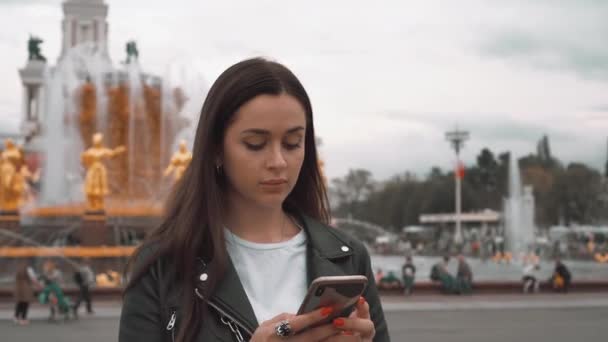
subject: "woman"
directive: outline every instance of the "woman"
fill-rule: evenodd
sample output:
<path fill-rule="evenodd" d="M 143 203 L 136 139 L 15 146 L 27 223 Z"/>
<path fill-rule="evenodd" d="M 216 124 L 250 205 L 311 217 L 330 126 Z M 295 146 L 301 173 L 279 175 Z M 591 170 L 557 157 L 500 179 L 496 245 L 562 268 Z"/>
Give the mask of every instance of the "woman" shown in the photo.
<path fill-rule="evenodd" d="M 192 161 L 175 188 L 169 201 L 165 219 L 133 256 L 129 283 L 125 293 L 118 341 L 280 341 L 389 341 L 388 332 L 373 277 L 368 253 L 362 244 L 328 225 L 329 217 L 326 192 L 318 166 L 311 106 L 308 96 L 297 78 L 281 64 L 257 58 L 237 63 L 222 73 L 211 88 L 203 105 L 194 143 Z M 303 331 L 309 325 L 330 314 L 332 308 L 324 308 L 299 316 L 294 315 L 303 299 L 308 286 L 317 276 L 364 274 L 371 280 L 351 317 L 337 319 L 329 324 Z"/>
<path fill-rule="evenodd" d="M 15 274 L 15 298 L 16 304 L 14 321 L 16 324 L 25 325 L 30 324 L 27 318 L 29 305 L 34 299 L 34 295 L 33 282 L 28 273 L 28 268 L 26 263 L 23 263 Z"/>
<path fill-rule="evenodd" d="M 43 265 L 43 272 L 42 279 L 44 286 L 38 297 L 40 304 L 49 304 L 50 312 L 49 321 L 55 321 L 55 316 L 58 308 L 59 313 L 64 315 L 64 319 L 67 320 L 69 314 L 70 304 L 69 299 L 65 296 L 61 287 L 62 279 L 62 275 L 55 263 L 51 260 L 47 260 Z"/>

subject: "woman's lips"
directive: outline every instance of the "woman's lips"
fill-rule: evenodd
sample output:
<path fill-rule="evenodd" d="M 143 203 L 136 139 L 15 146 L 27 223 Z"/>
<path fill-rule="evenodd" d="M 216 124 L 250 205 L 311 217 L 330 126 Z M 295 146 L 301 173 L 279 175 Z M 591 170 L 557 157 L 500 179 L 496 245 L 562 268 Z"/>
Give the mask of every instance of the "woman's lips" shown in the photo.
<path fill-rule="evenodd" d="M 274 180 L 270 180 L 261 182 L 262 185 L 269 186 L 276 186 L 284 184 L 285 184 L 288 182 L 284 179 L 276 179 Z"/>

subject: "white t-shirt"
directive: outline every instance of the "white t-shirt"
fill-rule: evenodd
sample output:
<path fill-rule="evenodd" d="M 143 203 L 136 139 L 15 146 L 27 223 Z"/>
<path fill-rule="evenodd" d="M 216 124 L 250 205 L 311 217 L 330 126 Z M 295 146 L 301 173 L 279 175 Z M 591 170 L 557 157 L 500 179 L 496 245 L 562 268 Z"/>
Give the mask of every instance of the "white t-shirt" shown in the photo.
<path fill-rule="evenodd" d="M 225 229 L 227 250 L 253 309 L 259 324 L 282 313 L 296 313 L 307 292 L 306 245 L 306 236 L 303 230 L 289 240 L 278 243 L 255 243 L 242 239 Z"/>

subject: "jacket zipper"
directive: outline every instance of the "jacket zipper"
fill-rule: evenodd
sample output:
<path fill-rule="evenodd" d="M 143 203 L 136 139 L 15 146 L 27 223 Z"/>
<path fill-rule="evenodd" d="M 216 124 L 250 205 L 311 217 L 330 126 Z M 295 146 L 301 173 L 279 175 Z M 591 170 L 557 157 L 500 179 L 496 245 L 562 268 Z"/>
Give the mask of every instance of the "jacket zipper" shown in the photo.
<path fill-rule="evenodd" d="M 221 319 L 222 323 L 228 326 L 235 335 L 239 342 L 244 340 L 240 332 L 239 328 L 245 331 L 249 336 L 253 336 L 253 332 L 249 329 L 247 327 L 225 311 L 223 310 L 216 304 L 210 300 L 208 300 L 201 294 L 197 288 L 195 288 L 195 293 L 200 299 L 204 300 L 207 304 L 215 309 L 222 316 Z"/>
<path fill-rule="evenodd" d="M 166 330 L 171 332 L 172 341 L 175 342 L 175 330 L 176 316 L 176 311 L 174 308 L 171 312 L 171 317 L 166 328 Z"/>
<path fill-rule="evenodd" d="M 239 330 L 237 329 L 236 328 L 236 332 L 233 326 L 229 323 L 231 323 L 235 325 L 239 328 L 245 331 L 249 336 L 253 336 L 253 332 L 249 329 L 247 328 L 240 322 L 220 308 L 219 307 L 219 306 L 211 301 L 207 301 L 207 303 L 222 315 L 222 323 L 223 323 L 229 326 L 237 336 L 238 337 L 243 341 L 242 337 Z"/>

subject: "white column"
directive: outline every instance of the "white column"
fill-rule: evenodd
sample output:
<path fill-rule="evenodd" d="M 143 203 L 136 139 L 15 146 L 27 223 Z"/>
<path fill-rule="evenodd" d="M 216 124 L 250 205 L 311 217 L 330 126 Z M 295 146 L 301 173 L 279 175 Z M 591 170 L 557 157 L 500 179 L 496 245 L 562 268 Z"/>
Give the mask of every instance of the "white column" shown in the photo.
<path fill-rule="evenodd" d="M 31 87 L 32 91 L 32 100 L 33 98 L 32 104 L 33 102 L 31 117 L 33 122 L 37 121 L 39 116 L 38 117 L 39 109 L 39 87 L 38 87 L 34 85 L 34 86 Z"/>
<path fill-rule="evenodd" d="M 460 178 L 460 157 L 456 156 L 456 169 L 454 173 L 456 177 L 456 193 L 455 191 L 456 199 L 456 228 L 454 234 L 454 243 L 459 247 L 462 243 L 462 229 L 460 219 L 460 215 L 462 211 L 461 204 L 461 200 L 462 196 L 461 195 L 462 181 Z"/>
<path fill-rule="evenodd" d="M 29 92 L 27 86 L 24 84 L 22 88 L 23 92 L 22 97 L 22 122 L 25 123 L 29 121 L 28 112 L 28 102 Z"/>
<path fill-rule="evenodd" d="M 81 40 L 81 36 L 80 23 L 78 20 L 74 19 L 72 22 L 76 24 L 74 25 L 73 23 L 73 27 L 75 30 L 75 39 L 73 42 L 73 46 L 80 44 Z"/>
<path fill-rule="evenodd" d="M 97 33 L 97 40 L 96 42 L 100 48 L 104 53 L 108 50 L 105 43 L 106 39 L 105 32 L 105 22 L 103 18 L 104 17 L 96 17 L 94 21 Z"/>
<path fill-rule="evenodd" d="M 462 244 L 463 240 L 461 225 L 461 179 L 458 173 L 461 172 L 457 168 L 456 177 L 456 189 L 455 193 L 456 199 L 455 197 L 456 209 L 456 225 L 454 238 L 454 242 L 458 245 Z M 458 168 L 461 166 L 458 163 Z"/>
<path fill-rule="evenodd" d="M 62 35 L 63 33 L 62 42 L 62 48 L 61 55 L 63 56 L 66 52 L 68 48 L 69 44 L 69 37 L 68 39 L 70 32 L 68 22 L 65 18 L 62 21 Z"/>
<path fill-rule="evenodd" d="M 38 110 L 36 122 L 39 127 L 39 129 L 42 129 L 41 125 L 45 118 L 44 117 L 46 107 L 47 109 L 46 102 L 46 91 L 44 84 L 44 80 L 43 83 L 39 86 L 38 91 Z"/>

